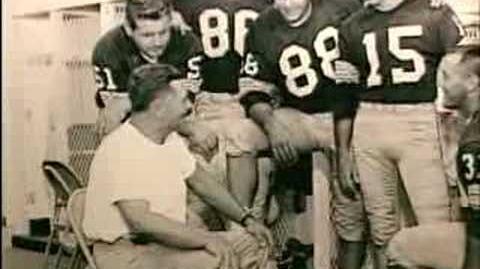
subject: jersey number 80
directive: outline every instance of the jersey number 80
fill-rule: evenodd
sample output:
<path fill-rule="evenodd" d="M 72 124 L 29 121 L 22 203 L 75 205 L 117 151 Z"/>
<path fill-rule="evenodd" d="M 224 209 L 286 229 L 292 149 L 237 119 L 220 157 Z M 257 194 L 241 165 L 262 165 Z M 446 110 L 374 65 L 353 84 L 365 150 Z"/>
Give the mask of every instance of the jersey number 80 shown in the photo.
<path fill-rule="evenodd" d="M 203 47 L 206 55 L 211 58 L 217 58 L 222 57 L 231 49 L 229 33 L 229 21 L 228 14 L 224 11 L 218 8 L 207 9 L 202 12 L 199 17 L 199 25 Z M 233 48 L 240 56 L 244 55 L 245 38 L 248 32 L 247 22 L 254 21 L 258 17 L 258 13 L 249 9 L 242 9 L 234 13 L 233 31 L 234 35 L 233 40 Z"/>

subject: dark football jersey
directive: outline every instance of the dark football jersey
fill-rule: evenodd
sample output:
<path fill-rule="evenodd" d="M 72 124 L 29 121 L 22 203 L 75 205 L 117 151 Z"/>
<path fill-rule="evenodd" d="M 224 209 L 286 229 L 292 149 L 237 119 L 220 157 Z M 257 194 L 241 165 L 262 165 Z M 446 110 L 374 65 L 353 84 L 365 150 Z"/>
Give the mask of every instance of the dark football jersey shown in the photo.
<path fill-rule="evenodd" d="M 116 94 L 126 94 L 127 82 L 131 71 L 135 68 L 149 62 L 139 51 L 131 38 L 126 34 L 125 30 L 122 26 L 118 26 L 105 34 L 96 44 L 93 54 L 92 63 L 94 67 L 97 91 L 96 98 L 97 105 L 101 108 L 105 106 L 105 100 Z M 190 73 L 199 71 L 190 69 L 187 67 L 200 58 L 201 46 L 197 38 L 191 33 L 181 34 L 177 31 L 173 31 L 169 42 L 166 49 L 163 54 L 158 60 L 158 62 L 171 64 L 180 70 L 186 76 Z"/>
<path fill-rule="evenodd" d="M 359 2 L 355 0 L 346 1 L 322 1 L 314 3 L 311 17 L 303 24 L 297 27 L 291 27 L 278 10 L 272 7 L 263 12 L 251 28 L 247 38 L 247 49 L 245 70 L 247 74 L 255 78 L 273 83 L 279 88 L 282 106 L 292 107 L 307 113 L 325 112 L 331 110 L 331 99 L 335 93 L 334 71 L 333 62 L 339 58 L 338 37 L 338 32 L 337 28 L 342 20 L 346 18 L 361 7 Z"/>
<path fill-rule="evenodd" d="M 455 46 L 461 39 L 461 27 L 454 12 L 446 5 L 440 8 L 430 8 L 430 1 L 420 0 L 406 0 L 401 5 L 391 12 L 381 12 L 371 8 L 365 8 L 355 14 L 343 23 L 340 32 L 340 43 L 342 58 L 356 65 L 360 72 L 362 85 L 365 90 L 361 95 L 362 100 L 367 101 L 389 103 L 408 103 L 431 102 L 436 98 L 436 71 L 440 60 L 447 50 Z"/>
<path fill-rule="evenodd" d="M 258 14 L 270 4 L 271 0 L 175 0 L 175 8 L 182 13 L 187 23 L 192 26 L 194 33 L 201 38 L 204 53 L 201 65 L 202 90 L 212 92 L 227 92 L 234 93 L 238 92 L 238 79 L 241 73 L 245 42 L 245 38 L 251 23 L 257 18 Z"/>
<path fill-rule="evenodd" d="M 467 193 L 470 209 L 476 212 L 477 215 L 480 219 L 480 110 L 474 116 L 467 126 L 460 140 L 457 155 L 457 169 L 459 178 L 463 188 Z"/>

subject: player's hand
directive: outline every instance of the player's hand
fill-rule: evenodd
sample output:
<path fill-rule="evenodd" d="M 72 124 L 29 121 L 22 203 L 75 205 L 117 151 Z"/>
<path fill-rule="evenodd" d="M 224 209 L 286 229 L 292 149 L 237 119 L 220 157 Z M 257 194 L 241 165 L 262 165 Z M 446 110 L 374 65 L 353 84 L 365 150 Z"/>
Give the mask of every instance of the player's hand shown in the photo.
<path fill-rule="evenodd" d="M 234 253 L 229 243 L 226 241 L 218 237 L 212 237 L 205 246 L 205 250 L 210 254 L 218 258 L 220 261 L 218 268 L 227 269 L 239 269 L 239 262 L 238 258 Z"/>
<path fill-rule="evenodd" d="M 266 248 L 271 249 L 274 243 L 273 242 L 273 238 L 269 229 L 253 218 L 248 218 L 246 221 L 246 226 L 245 230 L 255 238 L 259 244 L 260 248 Z"/>
<path fill-rule="evenodd" d="M 349 84 L 358 84 L 360 80 L 360 74 L 356 67 L 347 61 L 338 60 L 334 62 L 335 68 L 335 82 L 338 84 L 344 83 Z"/>
<path fill-rule="evenodd" d="M 181 32 L 181 34 L 185 34 L 193 29 L 187 24 L 183 18 L 183 16 L 177 11 L 172 11 L 171 15 L 172 19 L 172 25 L 173 27 Z"/>
<path fill-rule="evenodd" d="M 96 131 L 97 135 L 101 138 L 106 135 L 112 131 L 121 124 L 122 120 L 126 117 L 131 108 L 131 105 L 128 97 L 120 97 L 116 96 L 108 100 L 106 107 L 99 110 L 97 119 L 96 124 Z"/>
<path fill-rule="evenodd" d="M 280 165 L 285 166 L 290 166 L 294 164 L 298 161 L 299 157 L 299 153 L 297 148 L 293 145 L 292 141 L 294 136 L 294 126 L 289 126 L 280 121 L 274 114 L 270 119 L 265 125 L 265 130 L 269 139 L 270 145 L 274 158 Z"/>
<path fill-rule="evenodd" d="M 190 144 L 190 151 L 197 153 L 204 157 L 208 162 L 217 154 L 218 150 L 218 136 L 211 130 L 205 126 L 197 123 L 188 137 Z"/>
<path fill-rule="evenodd" d="M 340 189 L 344 196 L 350 199 L 354 200 L 358 200 L 358 189 L 357 185 L 355 181 L 356 176 L 356 170 L 352 158 L 351 153 L 344 152 L 346 153 L 338 153 L 338 182 Z"/>

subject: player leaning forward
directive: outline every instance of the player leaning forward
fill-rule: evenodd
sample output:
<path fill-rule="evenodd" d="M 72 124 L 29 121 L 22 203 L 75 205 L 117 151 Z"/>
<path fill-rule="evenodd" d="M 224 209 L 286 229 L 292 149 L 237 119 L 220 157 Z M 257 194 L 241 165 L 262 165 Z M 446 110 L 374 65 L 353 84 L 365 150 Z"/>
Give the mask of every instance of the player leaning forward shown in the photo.
<path fill-rule="evenodd" d="M 355 157 L 359 171 L 360 184 L 370 225 L 372 240 L 376 246 L 375 259 L 377 269 L 386 268 L 385 249 L 386 245 L 398 229 L 395 205 L 397 189 L 397 179 L 401 178 L 419 224 L 443 222 L 449 222 L 449 202 L 447 182 L 442 168 L 433 103 L 436 96 L 435 76 L 438 64 L 447 51 L 455 46 L 460 39 L 462 30 L 453 11 L 447 5 L 437 9 L 430 8 L 428 2 L 420 0 L 369 0 L 364 2 L 365 8 L 347 20 L 340 29 L 342 56 L 357 67 L 360 73 L 361 91 L 359 97 L 361 102 L 355 121 L 354 135 Z"/>
<path fill-rule="evenodd" d="M 246 207 L 251 208 L 254 215 L 259 218 L 263 218 L 266 184 L 265 177 L 259 176 L 259 184 L 254 180 L 248 181 L 243 179 L 245 174 L 256 174 L 256 169 L 251 169 L 251 164 L 247 163 L 238 169 L 226 169 L 227 166 L 232 167 L 236 166 L 228 164 L 243 157 L 231 154 L 227 160 L 225 152 L 242 151 L 242 147 L 236 144 L 236 137 L 228 137 L 228 130 L 234 126 L 240 130 L 244 124 L 251 124 L 245 118 L 245 113 L 239 102 L 239 98 L 242 94 L 245 87 L 241 86 L 243 79 L 243 61 L 245 39 L 250 24 L 254 22 L 260 12 L 270 5 L 270 0 L 221 1 L 215 0 L 175 0 L 175 9 L 182 13 L 187 23 L 192 26 L 192 31 L 199 37 L 202 43 L 203 51 L 197 62 L 192 62 L 192 67 L 197 69 L 202 82 L 198 93 L 195 99 L 195 119 L 207 125 L 219 136 L 219 152 L 211 162 L 212 174 L 222 182 L 228 182 L 229 187 L 238 200 Z M 239 169 L 242 177 L 234 177 Z M 276 214 L 271 214 L 271 220 Z M 240 180 L 227 180 L 236 178 Z M 193 203 L 199 204 L 193 199 Z"/>
<path fill-rule="evenodd" d="M 95 98 L 96 103 L 99 109 L 99 116 L 97 123 L 101 135 L 107 134 L 119 125 L 126 117 L 130 109 L 127 88 L 128 77 L 134 68 L 150 63 L 166 63 L 175 66 L 182 74 L 184 78 L 193 76 L 198 71 L 188 68 L 189 64 L 196 60 L 201 51 L 201 44 L 195 35 L 188 31 L 182 32 L 178 22 L 179 15 L 172 8 L 171 0 L 128 0 L 126 4 L 126 16 L 123 24 L 112 29 L 102 36 L 96 45 L 93 53 L 92 60 L 94 67 L 97 91 Z M 186 135 L 192 135 L 193 125 L 186 124 L 182 128 L 181 132 Z"/>

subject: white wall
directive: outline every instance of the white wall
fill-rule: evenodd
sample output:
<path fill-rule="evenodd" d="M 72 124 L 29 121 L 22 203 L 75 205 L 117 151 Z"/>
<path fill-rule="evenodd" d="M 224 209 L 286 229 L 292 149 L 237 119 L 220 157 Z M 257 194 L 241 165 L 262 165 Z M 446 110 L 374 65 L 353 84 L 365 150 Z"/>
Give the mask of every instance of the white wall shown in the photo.
<path fill-rule="evenodd" d="M 72 124 L 85 123 L 93 123 L 96 116 L 96 110 L 93 100 L 95 90 L 93 76 L 89 63 L 91 52 L 100 32 L 99 9 L 79 12 L 71 11 L 56 11 L 46 15 L 29 18 L 12 18 L 12 1 L 8 1 L 4 17 L 5 28 L 3 41 L 5 45 L 2 63 L 7 67 L 3 69 L 4 85 L 2 91 L 3 115 L 2 122 L 3 168 L 2 172 L 3 216 L 7 217 L 8 225 L 24 232 L 28 219 L 51 216 L 52 201 L 49 188 L 41 169 L 41 162 L 46 159 L 58 160 L 68 163 L 69 152 L 67 144 L 67 130 Z"/>
<path fill-rule="evenodd" d="M 6 68 L 5 93 L 6 102 L 5 106 L 6 118 L 6 173 L 1 182 L 5 184 L 7 203 L 7 221 L 13 225 L 20 225 L 27 217 L 40 217 L 48 215 L 48 204 L 38 202 L 47 200 L 47 190 L 40 167 L 41 161 L 45 156 L 45 150 L 48 124 L 47 117 L 47 103 L 50 92 L 50 74 L 49 69 L 51 65 L 51 42 L 43 37 L 48 36 L 48 18 L 35 19 L 35 23 L 20 21 L 12 21 L 7 34 L 8 38 L 6 59 L 8 67 Z"/>

